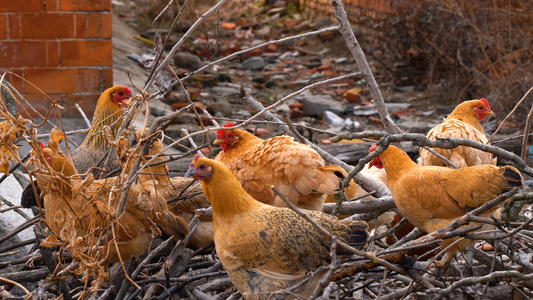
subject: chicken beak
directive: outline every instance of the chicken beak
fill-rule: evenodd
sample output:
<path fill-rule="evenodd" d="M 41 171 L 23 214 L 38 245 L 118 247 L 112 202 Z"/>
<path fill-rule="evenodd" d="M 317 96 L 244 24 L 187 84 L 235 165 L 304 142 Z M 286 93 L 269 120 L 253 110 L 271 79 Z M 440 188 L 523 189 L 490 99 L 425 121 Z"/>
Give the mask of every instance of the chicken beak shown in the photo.
<path fill-rule="evenodd" d="M 492 110 L 488 110 L 486 114 L 494 117 L 495 115 Z"/>
<path fill-rule="evenodd" d="M 213 144 L 217 145 L 218 144 L 222 144 L 224 141 L 220 139 L 215 139 L 217 140 L 213 141 Z"/>
<path fill-rule="evenodd" d="M 185 174 L 184 176 L 187 177 L 194 177 L 195 173 L 195 169 L 192 165 Z"/>

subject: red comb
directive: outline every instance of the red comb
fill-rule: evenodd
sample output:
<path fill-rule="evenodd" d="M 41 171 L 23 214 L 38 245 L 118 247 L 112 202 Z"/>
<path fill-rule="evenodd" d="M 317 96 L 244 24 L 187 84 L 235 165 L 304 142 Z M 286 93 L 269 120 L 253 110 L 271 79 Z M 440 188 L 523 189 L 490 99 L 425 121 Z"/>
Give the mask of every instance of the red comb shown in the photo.
<path fill-rule="evenodd" d="M 127 93 L 132 94 L 131 90 L 126 86 L 123 86 L 124 89 Z"/>
<path fill-rule="evenodd" d="M 234 124 L 230 122 L 228 122 L 223 126 L 221 127 L 225 128 L 234 127 Z M 221 130 L 217 130 L 217 137 L 219 136 L 223 136 L 225 131 L 220 129 Z"/>
<path fill-rule="evenodd" d="M 478 100 L 482 101 L 482 102 L 486 105 L 489 110 L 490 108 L 490 106 L 488 102 L 485 98 L 482 98 Z"/>
<path fill-rule="evenodd" d="M 45 146 L 42 142 L 40 145 L 41 149 L 45 149 Z"/>
<path fill-rule="evenodd" d="M 369 152 L 370 153 L 377 149 L 379 146 L 375 143 L 370 147 Z"/>
<path fill-rule="evenodd" d="M 193 162 L 196 162 L 201 156 L 198 154 L 196 154 L 193 159 Z"/>

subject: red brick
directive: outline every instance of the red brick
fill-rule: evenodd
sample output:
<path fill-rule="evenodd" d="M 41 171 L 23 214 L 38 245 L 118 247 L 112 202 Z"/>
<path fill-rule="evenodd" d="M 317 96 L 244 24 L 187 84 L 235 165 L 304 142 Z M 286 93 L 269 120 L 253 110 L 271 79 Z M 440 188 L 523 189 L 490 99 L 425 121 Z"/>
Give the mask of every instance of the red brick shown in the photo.
<path fill-rule="evenodd" d="M 99 13 L 89 13 L 88 16 L 88 37 L 91 38 L 98 38 L 100 35 L 100 22 Z"/>
<path fill-rule="evenodd" d="M 45 42 L 39 41 L 0 41 L 0 67 L 15 67 L 38 66 L 46 66 L 46 47 Z"/>
<path fill-rule="evenodd" d="M 112 38 L 112 14 L 110 13 L 101 13 L 100 15 L 101 27 L 100 25 L 101 38 Z"/>
<path fill-rule="evenodd" d="M 74 37 L 74 15 L 69 13 L 48 13 L 44 14 L 34 13 L 26 13 L 22 15 L 22 38 L 39 39 L 70 38 Z"/>
<path fill-rule="evenodd" d="M 60 6 L 60 10 L 67 11 L 111 11 L 111 0 L 92 0 L 88 1 L 72 0 L 61 0 L 59 4 Z"/>
<path fill-rule="evenodd" d="M 85 13 L 77 13 L 75 16 L 75 37 L 78 38 L 86 38 L 87 36 L 87 14 Z"/>
<path fill-rule="evenodd" d="M 59 42 L 55 41 L 46 41 L 47 51 L 47 60 L 48 58 L 47 65 L 50 66 L 59 66 Z"/>
<path fill-rule="evenodd" d="M 60 95 L 54 94 L 48 94 L 47 96 L 42 94 L 24 94 L 25 99 L 30 103 L 32 107 L 36 110 L 43 116 L 45 116 L 48 110 L 52 105 L 50 100 L 48 97 L 55 100 L 59 100 L 59 104 L 61 104 L 60 99 Z M 30 108 L 23 102 L 21 108 L 17 111 L 24 117 L 36 117 L 40 116 Z M 49 118 L 53 118 L 60 115 L 61 111 L 60 110 L 52 109 L 50 112 Z"/>
<path fill-rule="evenodd" d="M 109 67 L 102 69 L 102 84 L 103 86 L 101 90 L 102 91 L 114 85 L 113 78 L 113 68 Z"/>
<path fill-rule="evenodd" d="M 112 65 L 112 44 L 111 40 L 106 41 L 86 40 L 84 41 L 62 41 L 60 46 L 61 56 L 61 66 L 108 66 Z"/>
<path fill-rule="evenodd" d="M 0 39 L 7 39 L 8 35 L 7 14 L 1 14 L 0 17 Z"/>
<path fill-rule="evenodd" d="M 100 93 L 93 93 L 91 94 L 85 94 L 81 95 L 77 94 L 71 95 L 64 95 L 62 105 L 64 108 L 62 117 L 75 118 L 80 118 L 81 114 L 75 106 L 76 103 L 81 107 L 82 111 L 86 114 L 89 119 L 93 116 L 96 107 L 96 103 L 99 97 Z"/>
<path fill-rule="evenodd" d="M 44 0 L 45 4 L 45 11 L 58 11 L 59 9 L 58 2 L 61 0 Z"/>
<path fill-rule="evenodd" d="M 25 69 L 25 77 L 27 80 L 46 93 L 75 93 L 77 90 L 77 85 L 76 78 L 77 70 L 74 68 L 63 69 L 53 68 L 38 68 L 34 69 Z M 26 87 L 26 93 L 31 94 L 36 94 L 40 92 L 27 84 Z"/>
<path fill-rule="evenodd" d="M 96 92 L 100 92 L 101 77 L 101 73 L 99 69 L 79 68 L 77 73 L 78 89 L 78 93 Z"/>
<path fill-rule="evenodd" d="M 0 12 L 17 12 L 42 11 L 44 10 L 43 1 L 41 0 L 0 0 Z"/>
<path fill-rule="evenodd" d="M 19 13 L 15 13 L 13 14 L 8 14 L 8 18 L 9 36 L 10 39 L 17 39 L 21 37 L 20 15 Z"/>

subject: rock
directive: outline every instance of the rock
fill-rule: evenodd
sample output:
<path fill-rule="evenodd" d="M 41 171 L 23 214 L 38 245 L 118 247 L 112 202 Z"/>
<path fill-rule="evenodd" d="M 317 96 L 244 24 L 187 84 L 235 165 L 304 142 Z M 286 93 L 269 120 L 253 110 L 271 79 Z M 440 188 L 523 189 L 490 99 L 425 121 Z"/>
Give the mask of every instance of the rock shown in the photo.
<path fill-rule="evenodd" d="M 260 70 L 265 66 L 265 62 L 263 58 L 256 56 L 257 57 L 252 57 L 247 59 L 241 63 L 241 67 L 242 69 L 253 70 Z"/>
<path fill-rule="evenodd" d="M 163 102 L 157 101 L 150 101 L 149 105 L 150 113 L 155 116 L 157 117 L 166 115 L 173 112 L 173 108 L 169 105 Z"/>
<path fill-rule="evenodd" d="M 302 63 L 308 68 L 310 69 L 318 67 L 322 65 L 322 62 L 320 58 L 313 58 L 306 62 Z"/>
<path fill-rule="evenodd" d="M 321 115 L 324 111 L 328 110 L 340 115 L 344 113 L 344 109 L 342 104 L 336 101 L 329 95 L 313 95 L 310 93 L 305 93 L 301 97 L 302 102 L 304 106 L 303 109 L 305 116 L 317 116 Z"/>
<path fill-rule="evenodd" d="M 179 52 L 174 55 L 174 63 L 177 67 L 186 69 L 190 71 L 193 71 L 198 69 L 202 67 L 203 65 L 202 60 L 196 55 L 190 53 L 184 52 Z"/>
<path fill-rule="evenodd" d="M 265 75 L 261 73 L 262 74 L 257 74 L 253 76 L 252 81 L 253 82 L 257 83 L 261 83 L 261 84 L 266 82 L 265 77 Z"/>
<path fill-rule="evenodd" d="M 271 27 L 269 26 L 265 26 L 259 29 L 254 32 L 256 36 L 261 37 L 265 37 L 270 35 L 271 31 Z"/>
<path fill-rule="evenodd" d="M 202 130 L 201 126 L 197 125 L 198 123 L 196 122 L 192 124 L 173 124 L 169 126 L 165 129 L 165 135 L 166 135 L 175 140 L 179 139 L 185 136 L 182 129 L 186 129 L 190 133 L 196 132 Z M 194 135 L 193 139 L 197 145 L 202 145 L 204 142 L 204 135 Z M 189 141 L 185 140 L 182 144 L 188 147 L 191 146 Z M 213 137 L 209 136 L 212 140 L 216 139 L 216 132 L 212 132 Z M 179 150 L 183 150 L 182 148 L 178 148 Z"/>
<path fill-rule="evenodd" d="M 180 33 L 184 33 L 188 31 L 192 25 L 193 24 L 189 21 L 180 19 L 180 20 L 177 21 L 175 27 L 175 32 Z"/>
<path fill-rule="evenodd" d="M 283 104 L 277 106 L 272 109 L 272 111 L 280 114 L 283 115 L 289 114 L 292 108 L 290 108 L 290 106 L 285 103 L 281 103 Z"/>
<path fill-rule="evenodd" d="M 334 63 L 337 65 L 344 65 L 348 63 L 350 59 L 343 57 L 341 58 L 334 59 Z"/>
<path fill-rule="evenodd" d="M 338 126 L 342 124 L 344 121 L 344 119 L 340 117 L 336 114 L 330 111 L 327 110 L 323 112 L 323 120 L 334 126 Z"/>
<path fill-rule="evenodd" d="M 290 58 L 293 57 L 299 56 L 299 55 L 298 51 L 287 51 L 289 52 L 285 52 L 279 56 L 280 61 L 281 60 L 285 60 Z"/>
<path fill-rule="evenodd" d="M 176 124 L 198 124 L 198 121 L 196 115 L 193 113 L 184 113 L 180 115 L 176 121 Z M 165 132 L 166 134 L 166 131 Z"/>
<path fill-rule="evenodd" d="M 225 95 L 239 95 L 240 93 L 240 89 L 238 88 L 226 86 L 217 86 L 212 88 L 212 90 L 214 94 Z"/>
<path fill-rule="evenodd" d="M 222 115 L 224 117 L 230 117 L 232 112 L 232 108 L 230 104 L 228 102 L 224 101 L 215 101 L 217 102 L 209 103 L 207 106 L 207 110 L 211 115 L 216 116 Z"/>

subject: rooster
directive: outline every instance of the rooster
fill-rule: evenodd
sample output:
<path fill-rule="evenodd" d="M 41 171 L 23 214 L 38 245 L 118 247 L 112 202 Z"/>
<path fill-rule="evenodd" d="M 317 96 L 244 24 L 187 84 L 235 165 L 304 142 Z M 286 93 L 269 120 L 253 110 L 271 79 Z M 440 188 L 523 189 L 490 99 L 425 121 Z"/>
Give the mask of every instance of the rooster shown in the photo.
<path fill-rule="evenodd" d="M 104 133 L 104 126 L 109 126 L 110 132 L 110 138 L 115 139 L 118 131 L 122 124 L 121 115 L 121 108 L 125 105 L 124 101 L 130 98 L 132 94 L 129 88 L 125 86 L 114 86 L 104 91 L 99 98 L 96 107 L 91 128 L 88 134 L 81 145 L 71 153 L 71 158 L 76 168 L 79 173 L 85 173 L 89 168 L 97 165 L 103 158 L 109 147 L 108 139 Z M 41 192 L 39 185 L 35 184 L 36 191 L 32 187 L 32 183 L 25 187 L 21 196 L 21 206 L 27 208 L 37 205 L 37 200 L 36 195 L 38 196 Z M 111 165 L 115 163 L 116 159 L 113 155 L 110 161 Z"/>
<path fill-rule="evenodd" d="M 494 116 L 487 100 L 483 98 L 480 99 L 461 102 L 443 122 L 432 129 L 427 133 L 427 138 L 434 140 L 438 138 L 450 137 L 468 139 L 485 144 L 489 144 L 479 121 L 484 119 L 488 115 Z M 433 150 L 450 160 L 454 165 L 460 168 L 483 164 L 491 164 L 496 165 L 496 160 L 491 153 L 465 146 L 459 146 L 453 149 L 442 149 L 438 148 Z M 434 166 L 447 166 L 447 164 L 441 159 L 423 148 L 421 148 L 419 164 L 425 166 L 433 165 Z"/>
<path fill-rule="evenodd" d="M 310 223 L 289 208 L 274 207 L 255 200 L 251 195 L 247 193 L 233 174 L 223 163 L 196 155 L 186 174 L 201 181 L 202 188 L 212 207 L 215 245 L 216 251 L 232 282 L 245 299 L 270 299 L 276 291 L 283 290 L 305 281 L 311 272 L 315 271 L 321 266 L 327 265 L 330 259 L 330 250 L 331 242 Z M 364 221 L 341 221 L 330 215 L 318 211 L 302 210 L 328 231 L 337 236 L 343 241 L 359 247 L 364 246 L 368 238 L 367 225 Z M 326 271 L 319 271 L 311 277 L 311 281 L 295 293 L 308 298 Z"/>
<path fill-rule="evenodd" d="M 160 234 L 158 226 L 177 239 L 183 239 L 188 232 L 188 225 L 184 220 L 171 214 L 168 210 L 166 202 L 150 196 L 150 192 L 138 185 L 133 185 L 128 194 L 125 212 L 117 219 L 112 218 L 120 195 L 113 196 L 116 192 L 116 177 L 100 180 L 93 180 L 91 175 L 86 179 L 82 181 L 73 164 L 62 152 L 44 148 L 41 155 L 32 150 L 32 157 L 29 163 L 37 166 L 34 170 L 37 182 L 41 188 L 45 211 L 46 223 L 53 235 L 44 241 L 44 245 L 55 246 L 65 243 L 78 260 L 87 261 L 91 257 L 104 264 L 127 260 L 132 256 L 138 256 L 147 250 L 154 234 Z M 99 250 L 94 257 L 94 245 Z"/>
<path fill-rule="evenodd" d="M 412 224 L 428 233 L 444 227 L 473 208 L 478 207 L 515 187 L 522 187 L 522 177 L 519 171 L 511 166 L 498 167 L 490 164 L 473 166 L 457 169 L 435 166 L 421 166 L 412 161 L 406 153 L 394 146 L 389 146 L 385 151 L 369 163 L 378 168 L 385 168 L 388 178 L 388 184 L 395 203 L 401 214 Z M 445 259 L 445 265 L 449 262 L 456 252 L 460 251 L 472 242 L 466 240 L 453 246 Z M 442 248 L 450 245 L 454 240 L 450 239 L 441 243 Z M 496 208 L 481 215 L 487 217 Z M 371 152 L 378 147 L 374 144 L 371 148 Z"/>
<path fill-rule="evenodd" d="M 217 131 L 217 138 L 213 143 L 221 145 L 223 151 L 215 159 L 224 163 L 237 178 L 247 192 L 254 198 L 264 203 L 280 207 L 287 206 L 285 202 L 274 194 L 269 186 L 274 185 L 296 205 L 301 208 L 315 210 L 321 210 L 327 194 L 337 193 L 342 187 L 342 180 L 347 174 L 341 167 L 334 165 L 325 165 L 323 159 L 317 152 L 306 145 L 294 142 L 293 137 L 283 136 L 273 137 L 267 140 L 263 140 L 245 131 L 238 129 L 231 129 L 234 125 L 228 122 L 223 128 Z"/>

